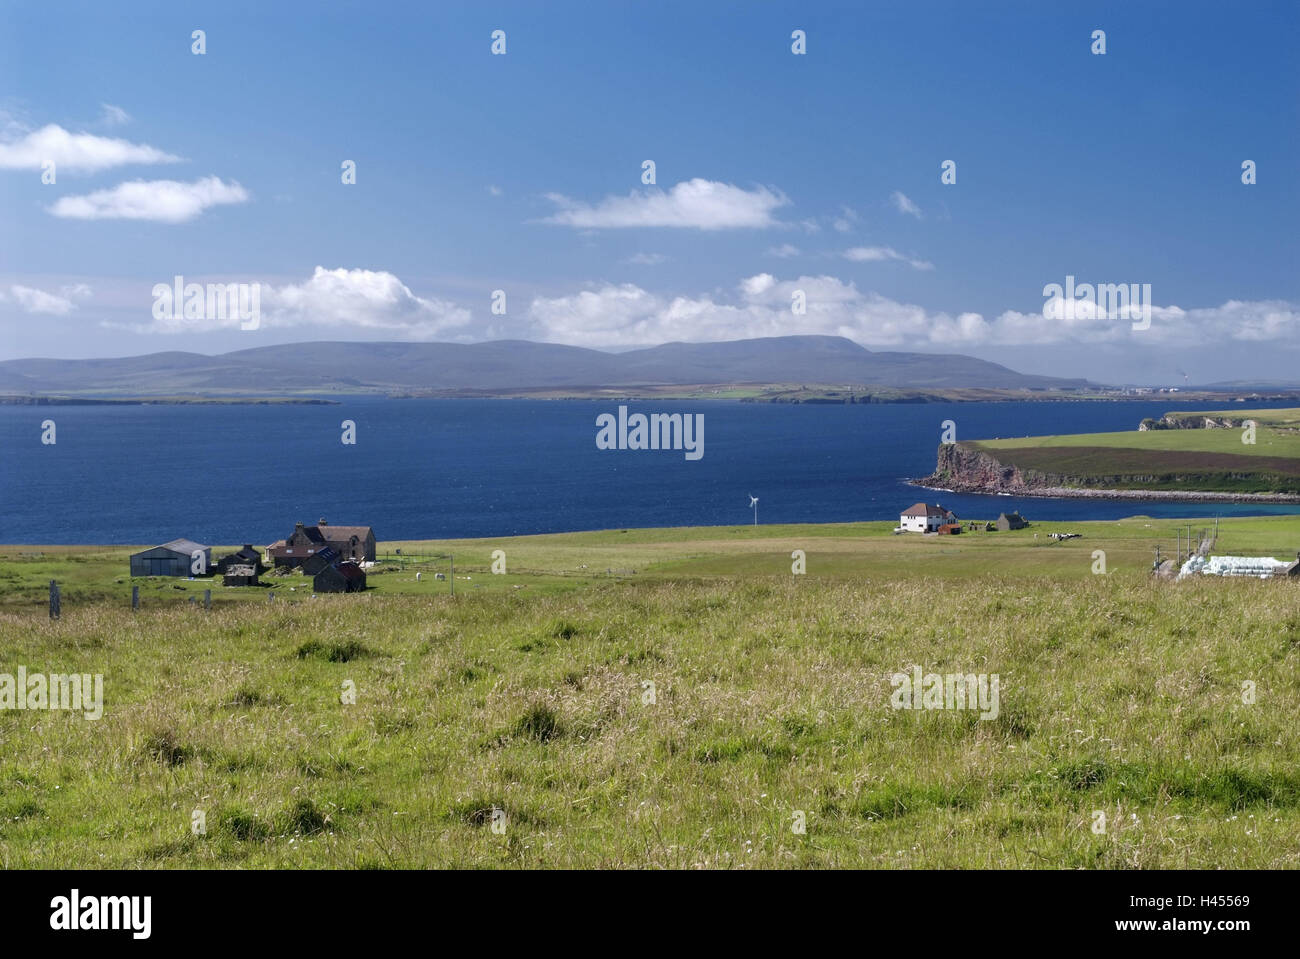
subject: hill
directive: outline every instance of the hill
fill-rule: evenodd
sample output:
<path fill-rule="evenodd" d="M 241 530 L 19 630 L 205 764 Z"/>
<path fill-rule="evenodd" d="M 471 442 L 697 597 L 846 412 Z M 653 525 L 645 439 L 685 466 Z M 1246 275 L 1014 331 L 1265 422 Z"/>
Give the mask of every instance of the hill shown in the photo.
<path fill-rule="evenodd" d="M 1159 496 L 1271 498 L 1287 502 L 1300 500 L 1300 410 L 1240 410 L 1200 413 L 1170 413 L 1158 420 L 1145 419 L 1137 431 L 1012 438 L 960 442 L 939 447 L 936 472 L 921 483 L 969 492 L 1063 495 L 1117 491 L 1144 492 Z"/>
<path fill-rule="evenodd" d="M 129 394 L 258 392 L 471 391 L 478 394 L 533 388 L 633 387 L 650 385 L 814 382 L 922 388 L 1067 389 L 1086 388 L 1088 381 L 1023 374 L 997 364 L 962 355 L 870 351 L 845 338 L 829 336 L 793 336 L 710 343 L 672 343 L 617 354 L 579 347 L 517 340 L 471 344 L 384 342 L 312 342 L 258 347 L 212 356 L 182 352 L 93 360 L 23 359 L 0 362 L 0 392 Z"/>

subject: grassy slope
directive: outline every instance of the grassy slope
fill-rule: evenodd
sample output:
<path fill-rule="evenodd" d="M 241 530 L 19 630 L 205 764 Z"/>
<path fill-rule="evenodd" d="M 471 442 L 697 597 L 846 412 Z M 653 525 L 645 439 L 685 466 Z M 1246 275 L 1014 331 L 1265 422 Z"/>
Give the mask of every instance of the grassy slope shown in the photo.
<path fill-rule="evenodd" d="M 1295 491 L 1300 488 L 1300 433 L 1294 429 L 1300 410 L 1239 411 L 1195 415 L 1253 417 L 1257 424 L 1254 443 L 1244 443 L 1242 429 L 1177 429 L 1028 437 L 973 441 L 964 444 L 987 452 L 1005 465 L 1074 477 L 1081 481 L 1072 485 L 1095 485 L 1125 477 L 1124 488 L 1181 489 L 1240 492 Z"/>
<path fill-rule="evenodd" d="M 1172 545 L 1174 522 L 1138 519 L 946 538 L 891 537 L 883 525 L 626 531 L 427 545 L 458 554 L 457 597 L 408 570 L 377 574 L 367 595 L 302 599 L 280 586 L 281 603 L 220 603 L 212 613 L 154 600 L 133 616 L 123 602 L 76 600 L 75 577 L 91 592 L 99 562 L 120 570 L 125 551 L 81 550 L 18 562 L 5 547 L 2 569 L 69 582 L 59 623 L 28 602 L 0 606 L 0 670 L 103 672 L 107 688 L 105 718 L 91 723 L 64 713 L 0 712 L 0 866 L 818 866 L 1271 867 L 1300 865 L 1300 746 L 1291 729 L 1300 709 L 1300 584 L 1273 580 L 1152 583 L 1145 574 L 1154 541 Z M 934 670 L 1001 674 L 1001 716 L 987 723 L 966 712 L 893 712 L 888 676 L 915 663 Z M 1221 551 L 1294 555 L 1300 517 L 1224 521 Z M 499 805 L 511 816 L 506 835 L 492 834 L 483 811 Z M 491 548 L 506 549 L 510 574 L 486 575 Z M 808 551 L 808 576 L 789 575 L 791 548 Z M 1092 550 L 1106 548 L 1110 576 L 1091 575 Z M 208 836 L 189 835 L 191 810 L 207 812 Z M 1042 532 L 1081 530 L 1083 539 L 1048 545 Z M 357 705 L 338 703 L 342 681 L 356 682 Z M 1088 829 L 1098 808 L 1111 822 L 1104 837 Z M 793 810 L 807 813 L 807 835 L 791 832 Z M 1242 681 L 1257 683 L 1257 703 L 1241 703 Z M 645 680 L 657 684 L 657 704 L 641 703 Z"/>
<path fill-rule="evenodd" d="M 1201 411 L 1191 412 L 1177 411 L 1166 414 L 1171 417 L 1188 418 L 1209 418 L 1237 420 L 1247 418 L 1254 419 L 1259 425 L 1278 426 L 1293 429 L 1300 428 L 1300 408 L 1291 408 L 1287 409 L 1264 409 L 1256 410 L 1230 409 L 1214 411 Z"/>

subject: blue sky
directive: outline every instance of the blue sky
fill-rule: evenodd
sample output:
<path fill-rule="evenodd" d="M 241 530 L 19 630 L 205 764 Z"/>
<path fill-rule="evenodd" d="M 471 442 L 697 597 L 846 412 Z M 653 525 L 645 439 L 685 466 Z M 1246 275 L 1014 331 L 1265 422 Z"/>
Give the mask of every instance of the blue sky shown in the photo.
<path fill-rule="evenodd" d="M 972 353 L 1021 369 L 1124 383 L 1300 378 L 1297 157 L 1300 140 L 1299 7 L 1294 3 L 949 4 L 721 3 L 314 3 L 2 4 L 0 12 L 0 357 L 128 355 L 169 349 L 212 353 L 277 342 L 318 339 L 482 340 L 515 337 L 603 347 L 811 332 L 847 335 L 869 348 Z M 152 288 L 180 274 L 188 281 L 261 283 L 263 323 L 250 332 L 227 320 L 156 321 Z M 1128 317 L 1087 316 L 1073 325 L 1042 317 L 1045 284 L 1077 282 L 1151 284 L 1151 328 L 1134 331 Z M 41 157 L 56 157 L 56 183 L 43 183 Z M 342 161 L 356 161 L 356 185 L 341 184 Z M 792 30 L 806 31 L 807 54 L 792 54 Z M 942 161 L 956 162 L 957 183 L 940 183 Z M 506 31 L 506 55 L 489 51 L 495 29 Z M 640 182 L 645 159 L 656 162 L 656 185 Z M 496 289 L 506 291 L 506 315 L 489 310 Z M 1241 183 L 1243 160 L 1255 161 L 1257 183 Z M 206 53 L 191 53 L 194 29 L 205 30 Z M 1106 54 L 1091 53 L 1096 29 L 1106 31 Z M 807 313 L 790 311 L 794 290 L 806 294 Z"/>

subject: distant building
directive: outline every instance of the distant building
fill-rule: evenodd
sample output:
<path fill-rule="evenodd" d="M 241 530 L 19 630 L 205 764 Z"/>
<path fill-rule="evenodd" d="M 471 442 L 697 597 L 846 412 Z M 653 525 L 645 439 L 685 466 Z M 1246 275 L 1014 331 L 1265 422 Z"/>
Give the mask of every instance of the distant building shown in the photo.
<path fill-rule="evenodd" d="M 130 555 L 130 573 L 131 577 L 165 576 L 188 577 L 194 575 L 205 575 L 211 572 L 211 548 L 187 539 L 182 538 Z M 194 564 L 200 556 L 202 561 L 196 574 Z"/>
<path fill-rule="evenodd" d="M 357 563 L 347 561 L 332 565 L 327 565 L 313 577 L 313 589 L 318 593 L 339 592 L 358 592 L 366 589 L 366 576 Z"/>
<path fill-rule="evenodd" d="M 962 533 L 962 526 L 958 523 L 946 523 L 939 526 L 936 532 L 941 535 L 956 535 Z"/>
<path fill-rule="evenodd" d="M 301 566 L 307 559 L 326 547 L 332 547 L 341 559 L 357 562 L 374 562 L 376 551 L 376 541 L 372 528 L 368 526 L 330 526 L 322 519 L 316 526 L 305 526 L 302 522 L 297 523 L 294 532 L 286 539 L 272 544 L 268 549 L 275 566 L 293 568 Z"/>
<path fill-rule="evenodd" d="M 259 586 L 259 567 L 252 564 L 239 565 L 235 564 L 228 564 L 223 571 L 223 585 L 228 586 Z"/>
<path fill-rule="evenodd" d="M 250 544 L 246 544 L 239 549 L 217 560 L 216 567 L 216 572 L 225 575 L 232 566 L 253 566 L 259 574 L 267 568 L 263 563 L 261 554 Z"/>
<path fill-rule="evenodd" d="M 335 565 L 343 559 L 335 548 L 331 546 L 326 546 L 316 551 L 301 564 L 302 571 L 306 575 L 314 576 L 328 566 Z"/>
<path fill-rule="evenodd" d="M 945 509 L 940 505 L 931 505 L 923 503 L 917 503 L 900 514 L 900 528 L 906 531 L 921 532 L 937 532 L 942 525 L 958 523 L 958 517 L 950 510 Z"/>
<path fill-rule="evenodd" d="M 1000 531 L 1005 531 L 1021 529 L 1026 527 L 1030 524 L 1017 512 L 1013 511 L 1012 513 L 1001 513 L 996 522 L 996 529 Z"/>

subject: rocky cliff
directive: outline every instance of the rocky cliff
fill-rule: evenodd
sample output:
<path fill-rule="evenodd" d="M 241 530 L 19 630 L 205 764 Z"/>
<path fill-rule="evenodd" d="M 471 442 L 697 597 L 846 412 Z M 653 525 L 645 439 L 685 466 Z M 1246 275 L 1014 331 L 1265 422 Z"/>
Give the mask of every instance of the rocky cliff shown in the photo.
<path fill-rule="evenodd" d="M 924 485 L 943 487 L 959 492 L 994 492 L 1023 493 L 1042 488 L 1076 485 L 1076 478 L 1024 469 L 1004 464 L 988 453 L 957 443 L 940 445 L 935 473 L 920 482 Z"/>
<path fill-rule="evenodd" d="M 1177 499 L 1213 502 L 1300 502 L 1300 494 L 1295 477 L 1253 457 L 1248 469 L 1220 468 L 1212 473 L 1194 463 L 1181 466 L 1178 461 L 1179 453 L 1161 453 L 1162 461 L 1112 462 L 1083 476 L 1002 462 L 990 452 L 960 443 L 940 445 L 934 474 L 914 482 L 918 485 L 963 493 L 1001 493 L 1023 496 Z M 1082 451 L 1076 447 L 1066 452 L 1076 454 Z"/>

